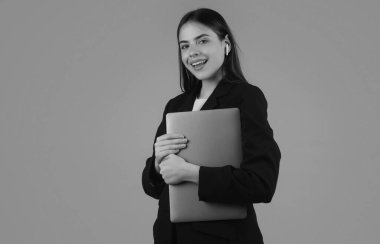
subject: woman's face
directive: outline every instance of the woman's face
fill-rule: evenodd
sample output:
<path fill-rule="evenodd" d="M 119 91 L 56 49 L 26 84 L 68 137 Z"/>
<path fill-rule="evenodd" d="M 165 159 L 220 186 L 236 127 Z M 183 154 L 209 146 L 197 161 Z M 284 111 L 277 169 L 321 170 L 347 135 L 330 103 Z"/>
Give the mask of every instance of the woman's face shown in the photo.
<path fill-rule="evenodd" d="M 219 39 L 217 35 L 213 30 L 202 24 L 195 22 L 188 22 L 181 27 L 179 34 L 179 46 L 181 53 L 181 58 L 184 65 L 198 80 L 215 81 L 219 81 L 222 77 L 222 71 L 221 67 L 224 61 L 225 49 L 226 42 Z"/>

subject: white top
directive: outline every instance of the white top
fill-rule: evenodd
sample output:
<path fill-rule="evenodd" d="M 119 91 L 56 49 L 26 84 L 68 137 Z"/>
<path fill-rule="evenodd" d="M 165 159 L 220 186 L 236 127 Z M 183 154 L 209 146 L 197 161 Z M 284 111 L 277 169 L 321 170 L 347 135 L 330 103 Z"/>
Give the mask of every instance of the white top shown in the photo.
<path fill-rule="evenodd" d="M 192 111 L 199 111 L 201 109 L 205 102 L 206 102 L 207 98 L 201 98 L 203 99 L 197 98 L 196 98 L 194 102 L 193 108 Z"/>

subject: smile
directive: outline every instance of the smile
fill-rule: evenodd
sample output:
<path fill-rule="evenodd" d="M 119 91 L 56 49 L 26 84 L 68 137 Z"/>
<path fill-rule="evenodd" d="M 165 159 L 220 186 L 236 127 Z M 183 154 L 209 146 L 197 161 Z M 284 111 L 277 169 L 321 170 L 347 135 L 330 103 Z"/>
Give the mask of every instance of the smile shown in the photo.
<path fill-rule="evenodd" d="M 197 60 L 194 62 L 192 62 L 190 63 L 192 67 L 196 70 L 198 70 L 202 69 L 207 62 L 209 60 L 205 59 L 203 60 Z"/>
<path fill-rule="evenodd" d="M 197 66 L 197 65 L 206 63 L 207 60 L 201 60 L 203 61 L 199 61 L 191 64 L 193 66 Z"/>

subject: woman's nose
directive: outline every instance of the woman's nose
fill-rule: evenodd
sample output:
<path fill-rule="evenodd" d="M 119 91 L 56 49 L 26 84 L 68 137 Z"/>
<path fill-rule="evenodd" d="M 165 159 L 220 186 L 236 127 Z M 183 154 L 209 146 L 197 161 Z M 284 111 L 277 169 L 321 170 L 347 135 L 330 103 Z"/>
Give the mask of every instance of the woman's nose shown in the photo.
<path fill-rule="evenodd" d="M 199 53 L 198 49 L 194 47 L 190 47 L 189 54 L 190 57 L 195 57 L 199 55 Z"/>

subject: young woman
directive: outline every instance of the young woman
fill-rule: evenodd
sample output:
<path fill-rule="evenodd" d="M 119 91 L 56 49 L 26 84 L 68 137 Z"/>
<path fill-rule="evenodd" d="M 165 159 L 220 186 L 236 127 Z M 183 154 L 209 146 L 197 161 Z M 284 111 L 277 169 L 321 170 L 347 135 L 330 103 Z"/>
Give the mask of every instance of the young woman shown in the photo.
<path fill-rule="evenodd" d="M 259 88 L 248 83 L 242 73 L 239 62 L 235 40 L 223 17 L 218 13 L 209 9 L 197 9 L 186 14 L 180 21 L 177 31 L 179 54 L 181 87 L 184 92 L 168 102 L 165 108 L 162 121 L 156 133 L 153 154 L 146 162 L 142 177 L 142 182 L 144 190 L 148 195 L 159 200 L 159 208 L 157 218 L 153 227 L 154 243 L 163 244 L 240 243 L 264 243 L 252 203 L 266 203 L 270 202 L 275 191 L 279 171 L 280 151 L 273 137 L 273 132 L 267 120 L 267 102 L 262 92 Z M 210 167 L 198 166 L 189 162 L 176 155 L 179 151 L 187 146 L 188 140 L 181 134 L 166 134 L 165 114 L 172 112 L 218 109 L 236 107 L 240 109 L 242 136 L 243 158 L 240 169 L 231 166 L 217 167 Z M 170 223 L 168 185 L 177 184 L 184 181 L 189 181 L 198 184 L 198 189 L 199 200 L 204 201 L 226 203 L 242 203 L 247 205 L 247 215 L 246 219 L 198 222 Z"/>

